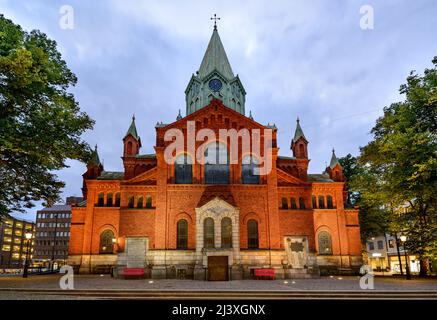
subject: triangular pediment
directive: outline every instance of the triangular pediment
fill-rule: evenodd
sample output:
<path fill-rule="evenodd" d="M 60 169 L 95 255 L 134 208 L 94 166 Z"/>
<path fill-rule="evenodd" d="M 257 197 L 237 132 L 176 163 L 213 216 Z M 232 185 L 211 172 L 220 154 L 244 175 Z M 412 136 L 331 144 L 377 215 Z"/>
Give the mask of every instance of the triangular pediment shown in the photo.
<path fill-rule="evenodd" d="M 239 209 L 235 207 L 219 197 L 215 197 L 215 198 L 206 203 L 200 207 L 195 210 L 206 211 L 213 211 L 217 213 L 219 213 L 223 211 L 234 211 Z"/>
<path fill-rule="evenodd" d="M 196 111 L 183 118 L 165 126 L 160 129 L 167 130 L 173 128 L 185 128 L 188 121 L 200 121 L 201 124 L 206 117 L 209 121 L 211 119 L 211 115 L 215 115 L 214 120 L 218 125 L 218 115 L 221 115 L 223 119 L 228 117 L 230 120 L 229 130 L 232 126 L 232 122 L 236 122 L 240 125 L 243 124 L 243 127 L 249 129 L 265 129 L 265 126 L 228 107 L 224 105 L 222 101 L 218 99 L 213 99 L 207 106 Z M 224 124 L 220 124 L 225 130 L 226 128 Z M 213 125 L 215 123 L 208 123 Z"/>
<path fill-rule="evenodd" d="M 126 181 L 128 183 L 139 183 L 139 184 L 146 181 L 151 181 L 156 180 L 157 168 L 155 167 L 138 175 L 131 179 Z"/>
<path fill-rule="evenodd" d="M 305 181 L 302 180 L 278 168 L 277 169 L 277 181 L 278 185 L 283 184 L 294 184 L 298 185 L 305 184 Z"/>

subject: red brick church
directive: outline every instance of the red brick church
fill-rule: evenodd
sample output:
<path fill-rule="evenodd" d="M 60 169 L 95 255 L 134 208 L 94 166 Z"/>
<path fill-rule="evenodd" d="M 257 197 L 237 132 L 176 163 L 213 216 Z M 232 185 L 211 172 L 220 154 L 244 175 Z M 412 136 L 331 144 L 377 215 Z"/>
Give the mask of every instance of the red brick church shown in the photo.
<path fill-rule="evenodd" d="M 141 154 L 142 142 L 133 119 L 123 139 L 123 172 L 105 171 L 96 151 L 83 176 L 83 202 L 72 208 L 71 237 L 69 252 L 69 263 L 82 273 L 100 273 L 115 270 L 119 275 L 127 268 L 141 268 L 150 278 L 191 278 L 203 280 L 249 279 L 255 269 L 266 268 L 274 270 L 277 278 L 312 277 L 327 273 L 356 272 L 362 264 L 358 210 L 345 208 L 345 181 L 341 167 L 333 151 L 330 164 L 322 174 L 308 174 L 309 154 L 308 143 L 298 119 L 291 141 L 291 154 L 279 155 L 276 138 L 277 130 L 275 125 L 264 125 L 245 115 L 245 90 L 238 76 L 233 73 L 216 26 L 199 69 L 191 78 L 186 89 L 186 117 L 179 115 L 173 123 L 156 123 L 155 154 Z M 182 149 L 167 152 L 178 137 L 170 132 L 179 132 L 183 135 Z M 252 144 L 248 149 L 241 146 L 244 139 Z M 224 138 L 218 132 L 225 129 L 229 134 Z M 259 170 L 262 160 L 269 170 Z M 231 153 L 230 144 L 238 145 Z M 209 134 L 219 138 L 210 139 Z"/>

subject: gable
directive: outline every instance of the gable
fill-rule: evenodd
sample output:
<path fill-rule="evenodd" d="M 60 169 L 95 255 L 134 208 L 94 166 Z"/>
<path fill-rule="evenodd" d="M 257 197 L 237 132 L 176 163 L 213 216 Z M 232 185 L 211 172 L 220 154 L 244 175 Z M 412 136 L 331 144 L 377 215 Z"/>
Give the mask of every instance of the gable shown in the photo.
<path fill-rule="evenodd" d="M 133 178 L 126 181 L 127 183 L 144 184 L 155 184 L 156 182 L 156 180 L 157 168 L 155 167 L 151 169 L 138 175 Z"/>
<path fill-rule="evenodd" d="M 285 186 L 286 185 L 299 185 L 306 184 L 306 182 L 278 168 L 277 169 L 277 184 Z"/>
<path fill-rule="evenodd" d="M 212 128 L 216 126 L 219 126 L 224 129 L 230 129 L 236 127 L 235 129 L 243 128 L 252 129 L 265 129 L 267 127 L 224 105 L 222 101 L 215 98 L 205 107 L 198 110 L 183 118 L 165 126 L 157 128 L 157 130 L 164 130 L 164 132 L 169 129 L 176 128 L 182 129 L 186 127 L 188 121 L 196 121 L 196 129 L 199 129 L 197 123 L 199 123 L 202 128 Z M 203 125 L 207 120 L 207 126 Z M 230 120 L 228 125 L 226 119 Z M 219 120 L 220 116 L 222 120 Z"/>

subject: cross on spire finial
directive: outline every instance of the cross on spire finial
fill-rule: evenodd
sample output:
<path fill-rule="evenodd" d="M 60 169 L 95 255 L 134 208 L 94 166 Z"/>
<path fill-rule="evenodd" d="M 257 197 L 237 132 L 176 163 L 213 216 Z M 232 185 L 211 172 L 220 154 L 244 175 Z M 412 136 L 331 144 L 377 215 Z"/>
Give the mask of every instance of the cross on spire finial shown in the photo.
<path fill-rule="evenodd" d="M 221 18 L 216 16 L 218 15 L 214 14 L 214 17 L 209 18 L 212 20 L 214 20 L 214 30 L 217 30 L 217 20 L 221 20 L 219 19 Z"/>

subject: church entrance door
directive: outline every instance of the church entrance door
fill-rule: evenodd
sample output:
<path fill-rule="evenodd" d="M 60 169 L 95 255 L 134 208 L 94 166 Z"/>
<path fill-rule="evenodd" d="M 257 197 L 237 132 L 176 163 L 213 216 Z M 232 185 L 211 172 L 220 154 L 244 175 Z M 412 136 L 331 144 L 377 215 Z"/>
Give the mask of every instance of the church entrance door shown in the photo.
<path fill-rule="evenodd" d="M 209 256 L 208 259 L 208 280 L 211 281 L 227 281 L 229 280 L 228 269 L 228 256 Z"/>

